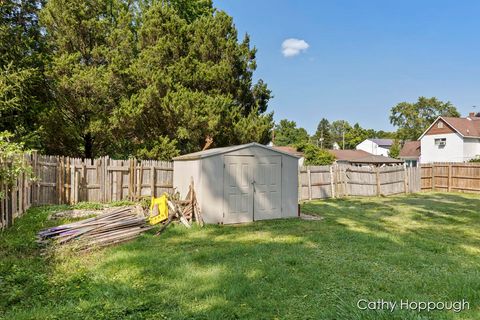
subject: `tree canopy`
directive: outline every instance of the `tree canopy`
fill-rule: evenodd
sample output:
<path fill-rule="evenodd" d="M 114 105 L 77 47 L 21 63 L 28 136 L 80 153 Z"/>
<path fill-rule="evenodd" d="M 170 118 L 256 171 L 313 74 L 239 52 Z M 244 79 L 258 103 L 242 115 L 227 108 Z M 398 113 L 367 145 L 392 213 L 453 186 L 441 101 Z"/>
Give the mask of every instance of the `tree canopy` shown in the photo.
<path fill-rule="evenodd" d="M 0 130 L 15 131 L 20 119 L 15 125 L 2 121 L 8 116 L 24 118 L 39 143 L 36 147 L 47 153 L 87 157 L 94 157 L 107 154 L 120 157 L 134 156 L 162 159 L 168 159 L 177 154 L 201 150 L 208 140 L 213 147 L 254 141 L 268 143 L 273 125 L 272 113 L 266 112 L 272 93 L 261 79 L 255 83 L 252 78 L 256 67 L 256 49 L 251 47 L 248 34 L 240 40 L 232 18 L 225 13 L 214 8 L 211 0 L 127 1 L 76 0 L 22 1 L 7 0 L 7 6 L 2 5 L 2 27 L 0 35 L 3 44 L 10 42 L 16 43 L 12 50 L 3 47 L 0 74 L 0 112 L 2 116 Z M 29 62 L 14 58 L 32 56 Z M 41 84 L 40 90 L 29 89 Z M 28 117 L 29 112 L 34 115 L 33 120 Z M 19 132 L 19 140 L 25 136 Z"/>
<path fill-rule="evenodd" d="M 400 140 L 417 140 L 420 136 L 431 124 L 438 116 L 444 116 L 459 117 L 460 115 L 455 106 L 454 106 L 449 102 L 443 102 L 434 97 L 430 98 L 423 97 L 419 97 L 416 103 L 401 102 L 391 109 L 390 120 L 391 124 L 398 127 L 397 136 Z"/>
<path fill-rule="evenodd" d="M 286 119 L 282 119 L 275 127 L 274 134 L 274 144 L 278 146 L 297 145 L 308 142 L 310 138 L 307 131 L 303 128 L 297 128 L 296 121 L 290 121 Z"/>

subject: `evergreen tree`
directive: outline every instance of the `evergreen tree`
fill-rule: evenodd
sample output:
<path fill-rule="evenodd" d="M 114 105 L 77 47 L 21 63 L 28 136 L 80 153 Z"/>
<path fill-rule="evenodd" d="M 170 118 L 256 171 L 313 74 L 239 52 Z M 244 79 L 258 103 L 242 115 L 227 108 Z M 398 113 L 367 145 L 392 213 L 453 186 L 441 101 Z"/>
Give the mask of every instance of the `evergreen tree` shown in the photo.
<path fill-rule="evenodd" d="M 313 143 L 325 149 L 331 149 L 333 146 L 332 135 L 331 130 L 332 132 L 332 129 L 329 122 L 326 118 L 322 118 L 319 123 L 316 131 L 312 138 L 313 138 Z"/>
<path fill-rule="evenodd" d="M 41 148 L 39 133 L 41 128 L 39 116 L 47 106 L 50 98 L 49 91 L 49 86 L 44 77 L 44 70 L 48 55 L 45 39 L 38 22 L 38 12 L 43 4 L 42 0 L 3 0 L 0 5 L 0 131 L 10 131 L 13 135 L 11 139 L 23 143 L 29 148 Z"/>
<path fill-rule="evenodd" d="M 271 93 L 263 80 L 253 84 L 252 76 L 256 66 L 256 48 L 251 48 L 248 35 L 240 43 L 232 18 L 223 12 L 214 10 L 211 1 L 199 0 L 143 1 L 125 2 L 120 0 L 104 1 L 50 0 L 42 12 L 42 20 L 52 47 L 52 61 L 48 74 L 55 88 L 55 108 L 46 116 L 45 137 L 48 152 L 90 157 L 106 154 L 120 157 L 133 156 L 169 159 L 176 154 L 202 150 L 206 140 L 213 141 L 212 146 L 222 146 L 254 141 L 267 143 L 273 125 L 272 114 L 266 112 Z"/>

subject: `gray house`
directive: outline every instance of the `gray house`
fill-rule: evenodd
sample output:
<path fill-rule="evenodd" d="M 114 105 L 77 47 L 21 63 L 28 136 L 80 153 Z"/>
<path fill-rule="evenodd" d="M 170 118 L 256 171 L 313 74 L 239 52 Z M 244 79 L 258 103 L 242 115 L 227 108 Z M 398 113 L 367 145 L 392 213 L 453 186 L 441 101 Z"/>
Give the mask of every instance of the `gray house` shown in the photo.
<path fill-rule="evenodd" d="M 174 158 L 174 170 L 173 183 L 183 198 L 186 195 L 191 178 L 193 178 L 198 199 L 205 222 L 227 224 L 248 222 L 260 220 L 294 217 L 298 216 L 298 157 L 289 153 L 278 150 L 256 143 L 250 143 L 242 145 L 212 149 L 184 155 Z"/>

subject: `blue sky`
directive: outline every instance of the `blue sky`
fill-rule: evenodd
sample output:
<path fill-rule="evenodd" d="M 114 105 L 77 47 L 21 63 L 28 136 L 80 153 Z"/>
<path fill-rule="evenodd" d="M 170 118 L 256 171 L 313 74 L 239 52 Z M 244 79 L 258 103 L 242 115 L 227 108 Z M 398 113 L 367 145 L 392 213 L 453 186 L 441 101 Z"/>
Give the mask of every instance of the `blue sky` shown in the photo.
<path fill-rule="evenodd" d="M 323 117 L 333 120 L 344 119 L 352 123 L 358 122 L 364 127 L 387 130 L 393 129 L 389 122 L 389 109 L 401 101 L 414 102 L 420 96 L 434 96 L 445 101 L 451 101 L 463 115 L 473 110 L 475 104 L 480 112 L 480 1 L 410 0 L 395 1 L 381 0 L 338 0 L 324 1 L 302 0 L 214 0 L 214 5 L 233 17 L 241 38 L 246 33 L 250 34 L 252 44 L 258 49 L 256 79 L 261 78 L 266 81 L 275 96 L 270 103 L 270 110 L 275 111 L 275 121 L 288 118 L 313 133 L 319 120 Z M 306 41 L 308 48 L 294 56 L 286 57 L 282 54 L 282 42 L 290 38 Z M 305 48 L 304 42 L 287 52 L 294 55 L 296 48 Z"/>

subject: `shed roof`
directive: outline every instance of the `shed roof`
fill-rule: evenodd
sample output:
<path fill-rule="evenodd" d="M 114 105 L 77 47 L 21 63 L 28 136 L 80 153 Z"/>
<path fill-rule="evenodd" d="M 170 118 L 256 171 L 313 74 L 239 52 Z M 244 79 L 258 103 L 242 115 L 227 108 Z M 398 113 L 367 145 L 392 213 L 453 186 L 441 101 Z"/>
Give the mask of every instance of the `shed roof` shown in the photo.
<path fill-rule="evenodd" d="M 299 157 L 293 154 L 280 150 L 279 150 L 254 142 L 246 144 L 217 148 L 209 149 L 201 151 L 183 155 L 173 158 L 174 161 L 183 161 L 201 159 L 213 156 L 227 153 L 239 150 L 250 147 L 258 147 L 262 148 L 298 159 Z"/>

